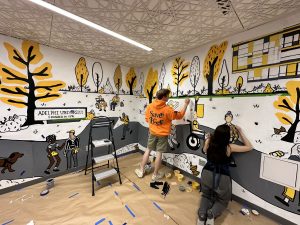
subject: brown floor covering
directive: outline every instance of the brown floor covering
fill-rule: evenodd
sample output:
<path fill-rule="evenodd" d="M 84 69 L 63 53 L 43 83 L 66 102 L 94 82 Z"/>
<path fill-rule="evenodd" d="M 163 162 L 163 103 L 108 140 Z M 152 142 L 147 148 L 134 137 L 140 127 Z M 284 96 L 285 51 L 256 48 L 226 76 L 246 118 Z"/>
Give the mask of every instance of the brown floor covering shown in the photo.
<path fill-rule="evenodd" d="M 60 224 L 58 225 L 91 225 L 105 217 L 105 220 L 98 224 L 110 224 L 109 221 L 114 225 L 132 224 L 153 225 L 159 224 L 164 225 L 192 225 L 196 224 L 197 211 L 200 199 L 200 195 L 198 191 L 186 192 L 180 192 L 178 189 L 179 184 L 187 185 L 188 178 L 179 183 L 174 177 L 167 180 L 169 183 L 177 181 L 177 187 L 171 185 L 170 191 L 164 200 L 161 194 L 162 185 L 159 190 L 154 189 L 149 186 L 151 175 L 147 175 L 142 179 L 137 178 L 133 172 L 141 159 L 141 155 L 137 153 L 119 159 L 123 183 L 120 187 L 117 176 L 106 179 L 99 187 L 96 184 L 96 194 L 93 198 L 91 195 L 91 175 L 84 175 L 84 172 L 70 174 L 55 178 L 55 187 L 51 189 L 48 195 L 41 197 L 40 193 L 45 187 L 45 182 L 41 183 L 16 191 L 2 195 L 0 197 L 1 204 L 0 209 L 0 224 L 13 220 L 10 224 L 25 225 L 32 219 L 36 225 Z M 220 224 L 229 225 L 265 225 L 278 224 L 268 218 L 261 215 L 257 216 L 251 215 L 246 217 L 239 212 L 241 206 L 238 202 L 231 201 L 228 208 L 215 222 L 216 225 Z M 133 217 L 126 209 L 125 204 L 129 207 L 136 217 Z M 139 187 L 141 191 L 139 191 L 134 187 L 132 181 Z M 153 202 L 155 202 L 162 210 L 157 209 Z M 170 170 L 165 166 L 162 171 Z"/>

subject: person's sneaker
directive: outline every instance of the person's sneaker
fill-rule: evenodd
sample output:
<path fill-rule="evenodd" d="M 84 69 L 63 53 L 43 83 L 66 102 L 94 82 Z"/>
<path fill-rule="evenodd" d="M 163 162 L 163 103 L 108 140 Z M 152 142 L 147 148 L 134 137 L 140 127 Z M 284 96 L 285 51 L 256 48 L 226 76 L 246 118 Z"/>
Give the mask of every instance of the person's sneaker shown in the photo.
<path fill-rule="evenodd" d="M 211 210 L 208 210 L 207 212 L 207 216 L 206 225 L 214 225 L 214 216 Z"/>
<path fill-rule="evenodd" d="M 156 181 L 159 180 L 163 178 L 163 174 L 159 173 L 155 174 L 153 173 L 152 177 L 152 181 Z"/>
<path fill-rule="evenodd" d="M 139 168 L 137 169 L 135 169 L 135 174 L 140 178 L 142 178 L 144 176 L 144 172 Z"/>
<path fill-rule="evenodd" d="M 50 170 L 48 169 L 47 168 L 44 172 L 44 173 L 49 175 L 50 174 Z"/>
<path fill-rule="evenodd" d="M 205 220 L 203 221 L 199 220 L 199 217 L 197 220 L 197 225 L 205 225 Z"/>
<path fill-rule="evenodd" d="M 57 168 L 59 167 L 54 167 L 53 171 L 56 172 L 61 171 Z"/>

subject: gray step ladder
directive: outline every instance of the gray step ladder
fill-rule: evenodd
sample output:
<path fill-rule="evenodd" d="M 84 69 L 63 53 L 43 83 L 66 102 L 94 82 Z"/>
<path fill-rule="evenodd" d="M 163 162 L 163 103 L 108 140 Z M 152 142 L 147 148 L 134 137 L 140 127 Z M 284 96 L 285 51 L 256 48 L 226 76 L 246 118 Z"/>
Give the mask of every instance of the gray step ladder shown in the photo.
<path fill-rule="evenodd" d="M 114 141 L 112 129 L 113 121 L 107 117 L 101 116 L 102 117 L 97 117 L 92 120 L 91 123 L 89 135 L 89 139 L 88 150 L 86 159 L 85 176 L 86 174 L 89 161 L 89 156 L 91 153 L 91 160 L 92 168 L 91 166 L 92 174 L 92 196 L 96 195 L 95 194 L 95 189 L 94 185 L 95 181 L 99 183 L 100 181 L 104 179 L 118 174 L 120 184 L 122 184 L 116 151 Z M 95 128 L 106 128 L 108 132 L 108 138 L 96 140 L 93 140 L 93 133 Z M 107 147 L 109 151 L 105 155 L 94 157 L 94 153 L 95 149 L 102 148 Z M 107 163 L 98 167 L 106 166 L 107 164 L 107 169 L 103 169 L 99 171 L 95 171 L 96 167 L 93 166 L 104 162 L 108 162 Z M 110 160 L 116 160 L 116 167 L 110 167 Z"/>

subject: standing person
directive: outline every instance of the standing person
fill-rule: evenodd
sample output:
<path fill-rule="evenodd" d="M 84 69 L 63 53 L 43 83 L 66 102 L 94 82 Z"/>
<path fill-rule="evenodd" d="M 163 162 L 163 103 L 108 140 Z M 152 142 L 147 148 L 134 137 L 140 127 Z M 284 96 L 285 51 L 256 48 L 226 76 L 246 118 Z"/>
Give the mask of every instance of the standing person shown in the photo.
<path fill-rule="evenodd" d="M 214 218 L 220 215 L 227 206 L 231 198 L 231 194 L 232 190 L 230 172 L 229 170 L 230 158 L 231 153 L 236 152 L 246 152 L 253 149 L 252 145 L 245 135 L 240 127 L 236 126 L 238 132 L 244 145 L 243 146 L 234 144 L 230 144 L 230 127 L 224 123 L 216 128 L 212 136 L 208 136 L 204 145 L 203 150 L 207 155 L 207 162 L 203 169 L 201 176 L 201 180 L 202 196 L 198 213 L 199 219 L 198 217 L 197 225 L 204 225 L 206 220 L 206 225 L 214 225 Z"/>
<path fill-rule="evenodd" d="M 72 164 L 72 158 L 73 160 L 73 167 L 77 167 L 78 165 L 78 161 L 77 154 L 79 150 L 79 139 L 75 134 L 75 130 L 71 130 L 66 133 L 69 133 L 69 137 L 66 142 L 65 153 L 65 154 L 67 161 L 67 169 L 70 169 Z"/>
<path fill-rule="evenodd" d="M 185 99 L 185 104 L 180 112 L 174 111 L 174 109 L 166 104 L 169 98 L 170 90 L 166 89 L 160 89 L 156 94 L 156 100 L 147 107 L 145 115 L 145 119 L 149 126 L 149 135 L 148 140 L 147 149 L 144 154 L 141 164 L 139 168 L 135 170 L 136 175 L 141 178 L 144 176 L 145 170 L 145 165 L 147 164 L 151 150 L 156 151 L 156 156 L 154 172 L 152 178 L 154 181 L 162 178 L 162 174 L 159 174 L 158 172 L 161 165 L 162 153 L 166 152 L 168 147 L 168 137 L 171 131 L 171 124 L 172 120 L 178 119 L 182 119 L 185 115 L 186 109 L 191 99 Z"/>

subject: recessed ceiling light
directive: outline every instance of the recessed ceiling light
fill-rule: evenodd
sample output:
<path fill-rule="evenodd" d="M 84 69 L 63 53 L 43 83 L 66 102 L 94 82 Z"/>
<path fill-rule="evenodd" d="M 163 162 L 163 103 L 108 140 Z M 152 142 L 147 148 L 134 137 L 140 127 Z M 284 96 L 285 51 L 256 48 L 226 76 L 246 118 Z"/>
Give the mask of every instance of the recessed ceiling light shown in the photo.
<path fill-rule="evenodd" d="M 58 7 L 48 3 L 41 0 L 28 0 L 31 2 L 41 6 L 57 13 L 67 17 L 71 19 L 86 25 L 93 28 L 97 30 L 105 33 L 119 39 L 138 47 L 148 51 L 152 51 L 152 49 L 144 45 L 126 37 L 110 30 L 92 22 L 76 15 L 69 12 Z"/>

